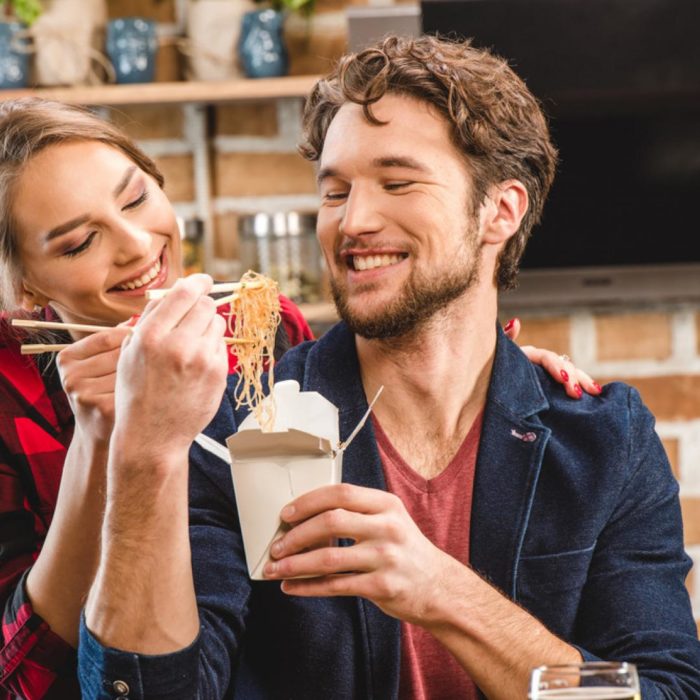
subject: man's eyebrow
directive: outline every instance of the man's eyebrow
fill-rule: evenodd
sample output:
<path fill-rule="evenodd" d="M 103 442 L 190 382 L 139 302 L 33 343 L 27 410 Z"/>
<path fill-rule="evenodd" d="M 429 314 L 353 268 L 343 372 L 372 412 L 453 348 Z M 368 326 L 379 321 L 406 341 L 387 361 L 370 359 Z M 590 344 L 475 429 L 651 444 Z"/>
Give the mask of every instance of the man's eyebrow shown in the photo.
<path fill-rule="evenodd" d="M 417 160 L 408 156 L 383 156 L 374 159 L 372 162 L 372 166 L 379 168 L 403 168 L 410 169 L 426 173 L 431 171 L 428 167 Z"/>
<path fill-rule="evenodd" d="M 374 159 L 371 164 L 376 168 L 403 168 L 425 173 L 431 172 L 429 168 L 417 160 L 407 156 L 383 156 Z M 325 167 L 320 169 L 317 175 L 317 181 L 319 184 L 325 179 L 338 176 L 338 172 L 335 168 L 329 167 Z"/>
<path fill-rule="evenodd" d="M 127 186 L 137 168 L 134 164 L 127 169 L 122 178 L 113 191 L 113 197 L 115 198 L 119 196 L 124 190 Z"/>
<path fill-rule="evenodd" d="M 71 231 L 73 229 L 83 224 L 89 220 L 89 215 L 82 215 L 50 230 L 46 236 L 46 241 L 48 242 Z"/>
<path fill-rule="evenodd" d="M 325 180 L 325 179 L 332 178 L 337 176 L 337 170 L 329 167 L 325 167 L 318 170 L 316 181 L 317 179 L 317 184 L 319 184 Z"/>

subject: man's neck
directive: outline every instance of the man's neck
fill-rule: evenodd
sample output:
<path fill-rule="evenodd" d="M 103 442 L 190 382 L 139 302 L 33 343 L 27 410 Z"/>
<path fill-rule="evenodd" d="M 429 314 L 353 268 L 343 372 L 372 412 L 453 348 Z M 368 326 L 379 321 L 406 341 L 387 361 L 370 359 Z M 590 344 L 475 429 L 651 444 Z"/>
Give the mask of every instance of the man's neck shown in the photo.
<path fill-rule="evenodd" d="M 394 445 L 409 463 L 421 473 L 426 473 L 416 462 L 426 462 L 427 471 L 433 476 L 441 471 L 462 442 L 474 420 L 484 407 L 495 352 L 496 334 L 496 308 L 495 300 L 487 304 L 461 299 L 450 305 L 445 311 L 411 334 L 400 338 L 380 341 L 357 337 L 356 341 L 363 385 L 368 398 L 373 397 L 380 386 L 384 386 L 384 392 L 373 412 Z"/>

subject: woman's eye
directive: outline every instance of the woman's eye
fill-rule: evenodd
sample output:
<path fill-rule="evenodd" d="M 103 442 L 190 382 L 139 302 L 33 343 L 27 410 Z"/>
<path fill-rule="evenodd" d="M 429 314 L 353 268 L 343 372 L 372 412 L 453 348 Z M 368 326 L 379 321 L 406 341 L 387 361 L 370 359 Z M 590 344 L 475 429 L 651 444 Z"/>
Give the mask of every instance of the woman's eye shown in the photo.
<path fill-rule="evenodd" d="M 87 249 L 91 244 L 93 239 L 97 232 L 93 231 L 94 232 L 90 232 L 83 242 L 77 246 L 64 252 L 63 255 L 68 257 L 72 257 L 77 255 Z"/>
<path fill-rule="evenodd" d="M 123 207 L 123 210 L 128 210 L 133 209 L 137 207 L 147 200 L 148 196 L 148 191 L 144 190 L 136 199 L 130 202 Z"/>

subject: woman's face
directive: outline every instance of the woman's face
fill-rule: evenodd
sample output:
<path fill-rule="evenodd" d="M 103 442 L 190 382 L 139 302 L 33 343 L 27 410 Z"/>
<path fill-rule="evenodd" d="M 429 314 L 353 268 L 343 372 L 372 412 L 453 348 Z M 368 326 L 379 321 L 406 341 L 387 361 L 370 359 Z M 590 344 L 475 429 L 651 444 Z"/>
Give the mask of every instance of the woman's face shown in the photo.
<path fill-rule="evenodd" d="M 120 150 L 94 140 L 54 145 L 42 151 L 26 165 L 16 183 L 12 211 L 17 227 L 17 240 L 22 272 L 22 298 L 24 307 L 50 304 L 65 322 L 116 324 L 143 310 L 146 289 L 171 286 L 182 273 L 179 230 L 172 207 L 159 185 Z"/>

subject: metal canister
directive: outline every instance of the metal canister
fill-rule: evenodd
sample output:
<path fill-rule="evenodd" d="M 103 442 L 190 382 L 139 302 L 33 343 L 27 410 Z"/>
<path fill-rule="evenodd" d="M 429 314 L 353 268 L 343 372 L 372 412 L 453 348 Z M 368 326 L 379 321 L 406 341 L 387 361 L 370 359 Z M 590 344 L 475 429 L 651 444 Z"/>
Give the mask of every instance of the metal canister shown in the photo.
<path fill-rule="evenodd" d="M 315 302 L 321 299 L 321 256 L 315 234 L 316 214 L 292 211 L 285 212 L 262 213 L 240 216 L 239 221 L 240 255 L 243 270 L 252 269 L 278 281 L 281 293 L 297 302 Z"/>

